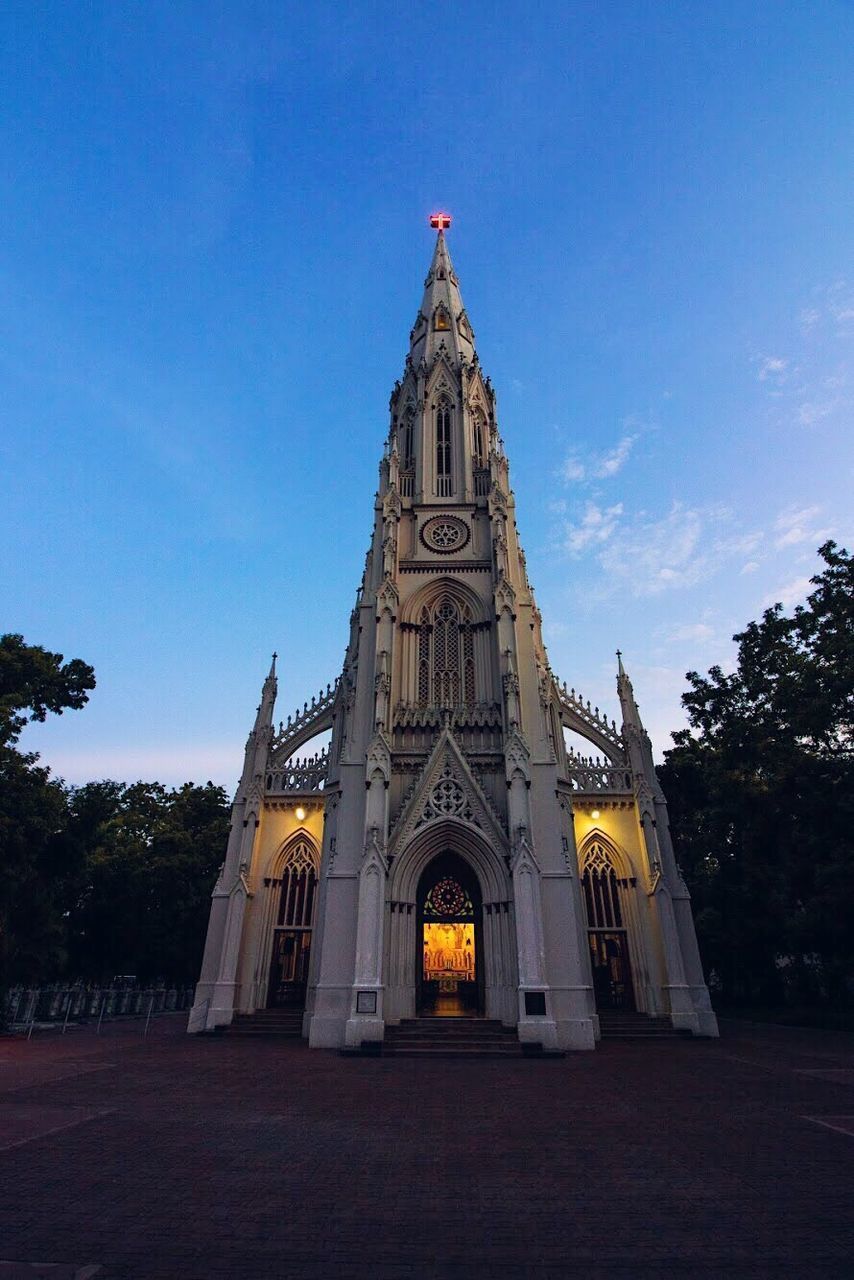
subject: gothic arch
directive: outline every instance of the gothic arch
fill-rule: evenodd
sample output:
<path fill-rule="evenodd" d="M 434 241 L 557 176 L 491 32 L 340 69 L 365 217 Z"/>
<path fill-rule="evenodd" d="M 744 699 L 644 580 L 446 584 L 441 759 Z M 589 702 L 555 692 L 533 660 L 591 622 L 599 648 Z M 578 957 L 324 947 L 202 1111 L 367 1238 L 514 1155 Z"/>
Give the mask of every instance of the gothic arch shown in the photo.
<path fill-rule="evenodd" d="M 468 585 L 449 578 L 429 582 L 404 605 L 402 620 L 401 699 L 405 704 L 423 707 L 450 707 L 473 706 L 488 700 L 493 686 L 490 649 L 481 600 Z"/>
<path fill-rule="evenodd" d="M 578 858 L 583 901 L 593 968 L 594 990 L 598 1008 L 632 1007 L 646 1012 L 650 1007 L 648 948 L 645 924 L 645 893 L 632 859 L 624 849 L 598 829 L 593 829 L 579 847 Z M 624 957 L 620 962 L 620 982 L 603 988 L 604 964 L 610 967 L 611 962 L 606 953 L 608 948 L 616 949 Z M 614 993 L 622 990 L 621 998 L 614 1004 Z"/>
<path fill-rule="evenodd" d="M 510 878 L 502 857 L 474 828 L 458 819 L 448 818 L 420 829 L 394 859 L 389 877 L 388 896 L 395 901 L 414 903 L 420 878 L 426 868 L 435 857 L 450 849 L 471 867 L 478 881 L 484 903 L 507 901 L 511 896 Z"/>
<path fill-rule="evenodd" d="M 462 610 L 467 608 L 474 622 L 480 623 L 488 620 L 484 603 L 473 589 L 467 584 L 450 577 L 435 578 L 425 585 L 405 602 L 401 609 L 400 618 L 402 624 L 417 624 L 425 607 L 432 611 L 438 601 L 444 597 L 448 597 Z"/>
<path fill-rule="evenodd" d="M 613 867 L 618 879 L 630 879 L 637 876 L 637 872 L 630 857 L 624 849 L 598 828 L 593 828 L 585 837 L 578 849 L 579 872 L 583 876 L 589 862 L 594 855 L 595 846 L 600 846 L 606 857 Z"/>
<path fill-rule="evenodd" d="M 285 868 L 299 859 L 301 847 L 307 849 L 315 874 L 319 876 L 320 860 L 320 851 L 316 841 L 307 829 L 301 827 L 287 838 L 272 856 L 269 864 L 268 877 L 275 879 L 280 879 Z"/>

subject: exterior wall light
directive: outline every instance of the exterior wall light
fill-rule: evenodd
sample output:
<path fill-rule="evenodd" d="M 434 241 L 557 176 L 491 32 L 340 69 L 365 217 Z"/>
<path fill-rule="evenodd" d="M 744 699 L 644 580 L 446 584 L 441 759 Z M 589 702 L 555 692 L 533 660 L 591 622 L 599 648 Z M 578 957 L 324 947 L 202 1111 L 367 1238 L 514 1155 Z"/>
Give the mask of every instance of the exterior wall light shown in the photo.
<path fill-rule="evenodd" d="M 300 806 L 295 809 L 295 815 L 298 821 L 304 821 L 306 817 L 306 812 L 304 808 Z"/>
<path fill-rule="evenodd" d="M 591 817 L 594 821 L 600 819 L 600 812 L 597 808 L 591 811 Z M 298 813 L 299 815 L 299 810 Z"/>

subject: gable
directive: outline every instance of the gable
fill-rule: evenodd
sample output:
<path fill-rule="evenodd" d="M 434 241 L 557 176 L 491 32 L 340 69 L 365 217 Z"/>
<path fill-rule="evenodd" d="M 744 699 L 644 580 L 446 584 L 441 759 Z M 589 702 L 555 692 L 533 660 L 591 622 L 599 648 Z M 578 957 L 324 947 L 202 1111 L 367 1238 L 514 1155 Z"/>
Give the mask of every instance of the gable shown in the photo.
<path fill-rule="evenodd" d="M 473 775 L 452 734 L 445 728 L 440 735 L 409 800 L 405 804 L 392 833 L 390 843 L 390 850 L 403 848 L 413 835 L 430 825 L 451 819 L 475 828 L 493 845 L 506 850 L 507 840 L 498 818 Z"/>

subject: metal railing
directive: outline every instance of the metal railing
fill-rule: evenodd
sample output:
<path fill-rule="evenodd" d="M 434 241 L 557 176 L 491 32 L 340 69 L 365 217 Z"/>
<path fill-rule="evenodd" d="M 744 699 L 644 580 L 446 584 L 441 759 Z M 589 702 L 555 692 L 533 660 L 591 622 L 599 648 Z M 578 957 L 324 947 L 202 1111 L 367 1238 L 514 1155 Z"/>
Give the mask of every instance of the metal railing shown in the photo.
<path fill-rule="evenodd" d="M 30 1039 L 34 1029 L 60 1029 L 63 1035 L 68 1027 L 97 1020 L 97 1029 L 100 1033 L 103 1021 L 123 1017 L 146 1017 L 144 1034 L 148 1034 L 152 1016 L 187 1009 L 192 1005 L 193 988 L 174 986 L 141 986 L 133 984 L 111 984 L 107 987 L 79 984 L 53 984 L 34 987 L 15 986 L 7 992 L 4 1023 L 12 1031 L 25 1031 Z"/>

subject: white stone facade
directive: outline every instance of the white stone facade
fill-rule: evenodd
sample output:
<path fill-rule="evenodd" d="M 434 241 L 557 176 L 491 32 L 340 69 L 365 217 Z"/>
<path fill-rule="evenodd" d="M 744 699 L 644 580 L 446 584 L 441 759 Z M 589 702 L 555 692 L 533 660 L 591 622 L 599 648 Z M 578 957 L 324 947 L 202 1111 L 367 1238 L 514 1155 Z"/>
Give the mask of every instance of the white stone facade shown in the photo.
<path fill-rule="evenodd" d="M 698 953 L 688 894 L 674 858 L 665 805 L 628 677 L 618 665 L 622 729 L 557 681 L 550 668 L 515 522 L 515 503 L 497 423 L 496 395 L 480 366 L 443 232 L 439 232 L 401 381 L 393 389 L 371 540 L 340 679 L 274 732 L 275 660 L 247 746 L 226 856 L 214 894 L 204 960 L 189 1030 L 205 1030 L 280 1001 L 304 1005 L 303 1034 L 314 1048 L 354 1046 L 383 1039 L 386 1024 L 416 1016 L 434 992 L 423 963 L 428 890 L 442 867 L 464 895 L 475 957 L 472 981 L 438 983 L 438 990 L 465 990 L 467 1009 L 516 1027 L 520 1039 L 555 1049 L 593 1049 L 602 1008 L 635 1009 L 702 1036 L 718 1034 Z M 308 763 L 294 764 L 295 754 L 318 733 L 332 730 L 330 749 Z M 564 728 L 589 740 L 598 759 L 581 758 L 565 748 Z"/>

